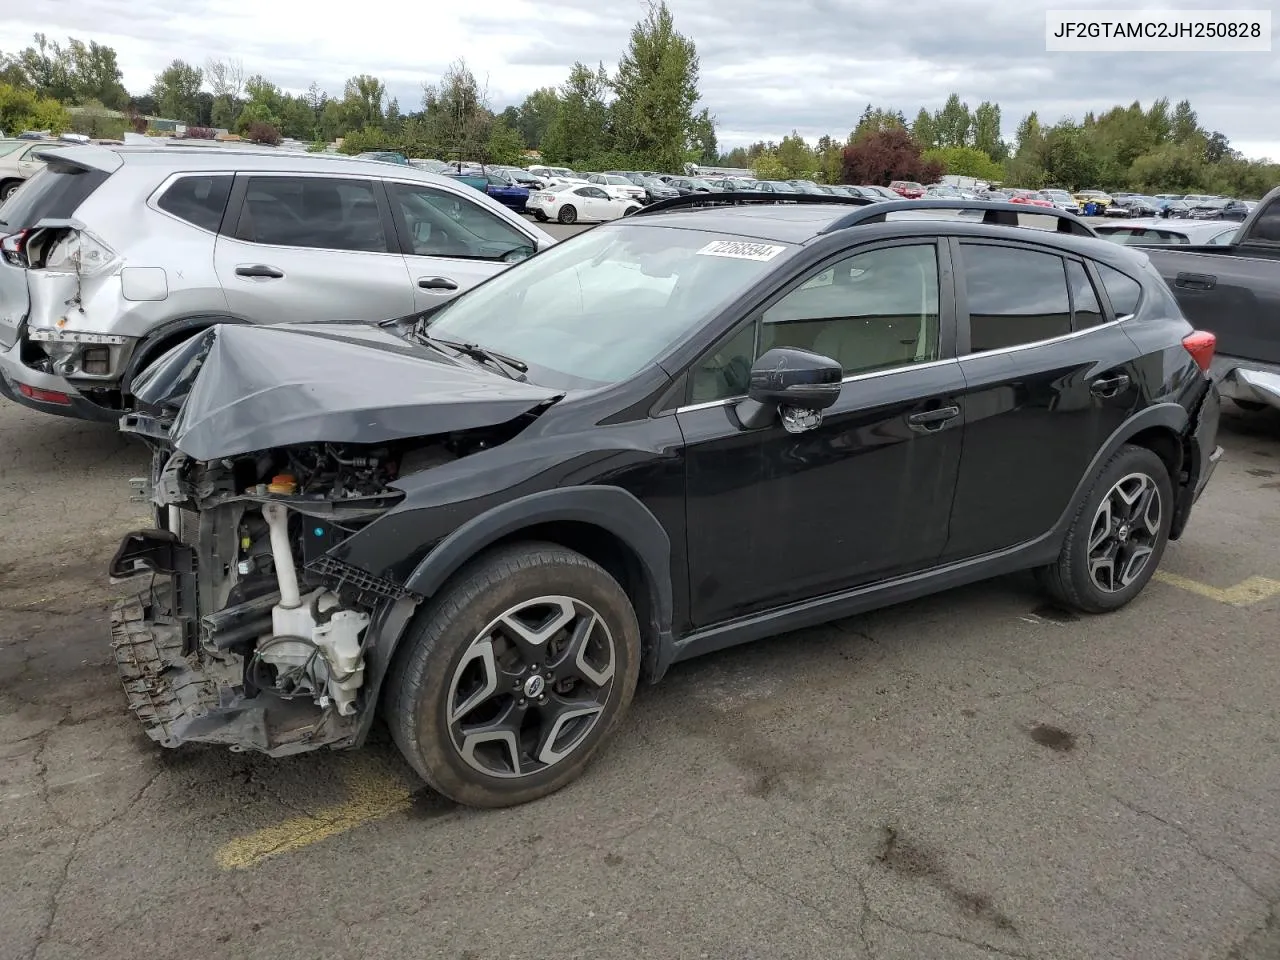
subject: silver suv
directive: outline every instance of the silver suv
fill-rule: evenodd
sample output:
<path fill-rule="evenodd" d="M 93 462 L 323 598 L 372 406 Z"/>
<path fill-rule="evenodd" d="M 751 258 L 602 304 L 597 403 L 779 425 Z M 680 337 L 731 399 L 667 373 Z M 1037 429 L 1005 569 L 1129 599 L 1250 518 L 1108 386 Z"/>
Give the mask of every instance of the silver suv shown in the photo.
<path fill-rule="evenodd" d="M 470 185 L 405 166 L 321 155 L 169 143 L 134 147 L 54 146 L 39 151 L 47 165 L 0 207 L 0 395 L 38 410 L 85 419 L 114 421 L 131 406 L 130 383 L 166 349 L 217 323 L 388 319 L 429 309 L 553 243 L 553 238 Z"/>

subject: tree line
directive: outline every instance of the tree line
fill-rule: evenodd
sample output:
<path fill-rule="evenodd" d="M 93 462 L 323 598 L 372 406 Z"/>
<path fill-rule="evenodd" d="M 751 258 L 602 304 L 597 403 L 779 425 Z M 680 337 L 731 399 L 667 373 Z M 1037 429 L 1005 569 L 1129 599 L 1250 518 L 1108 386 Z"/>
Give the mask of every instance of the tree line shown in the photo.
<path fill-rule="evenodd" d="M 886 183 L 896 178 L 930 182 L 946 172 L 1024 187 L 1101 188 L 1259 196 L 1280 181 L 1280 165 L 1244 158 L 1221 132 L 1205 129 L 1187 99 L 1171 106 L 1165 97 L 1144 108 L 1139 102 L 1045 125 L 1034 111 L 1021 119 L 1012 142 L 1003 139 L 1000 104 L 986 100 L 973 108 L 953 92 L 939 111 L 921 108 L 911 120 L 901 111 L 867 105 L 847 137 L 822 136 L 812 144 L 797 133 L 722 152 L 718 149 L 715 117 L 699 103 L 699 56 L 693 41 L 678 31 L 665 0 L 656 0 L 636 25 L 612 75 L 601 65 L 574 64 L 562 85 L 534 90 L 521 103 L 494 109 L 486 85 L 460 58 L 436 82 L 424 83 L 418 108 L 406 111 L 377 76 L 351 76 L 336 96 L 313 84 L 303 93 L 290 93 L 233 59 L 209 59 L 202 67 L 176 59 L 156 75 L 148 91 L 132 95 L 125 89 L 114 49 L 72 38 L 63 44 L 37 33 L 32 45 L 15 54 L 0 53 L 0 128 L 67 130 L 116 139 L 129 129 L 147 133 L 148 116 L 184 123 L 190 136 L 211 136 L 218 127 L 258 142 L 277 143 L 284 137 L 308 141 L 318 150 L 339 139 L 344 153 L 395 149 L 409 156 L 519 163 L 527 150 L 538 150 L 544 163 L 582 169 L 657 169 L 677 173 L 686 162 L 748 168 L 762 179 L 806 178 L 823 182 Z"/>
<path fill-rule="evenodd" d="M 1168 98 L 1158 99 L 1145 108 L 1139 101 L 1045 126 L 1034 111 L 1022 118 L 1011 143 L 1001 138 L 1001 106 L 986 100 L 973 109 L 953 92 L 939 111 L 920 109 L 912 121 L 902 112 L 868 105 L 846 139 L 823 136 L 812 145 L 794 131 L 779 142 L 759 142 L 721 154 L 720 165 L 752 168 L 762 179 L 806 178 L 835 183 L 884 183 L 897 178 L 929 183 L 947 173 L 1032 189 L 1055 187 L 1073 190 L 1093 188 L 1147 192 L 1207 193 L 1257 198 L 1280 183 L 1280 164 L 1248 159 L 1232 148 L 1225 134 L 1204 128 L 1188 99 L 1171 106 Z"/>

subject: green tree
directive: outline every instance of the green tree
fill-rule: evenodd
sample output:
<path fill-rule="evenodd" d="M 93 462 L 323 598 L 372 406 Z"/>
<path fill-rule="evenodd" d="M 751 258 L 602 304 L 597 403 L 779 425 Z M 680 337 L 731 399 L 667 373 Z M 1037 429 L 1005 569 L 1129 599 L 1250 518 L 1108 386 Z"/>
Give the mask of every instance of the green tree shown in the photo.
<path fill-rule="evenodd" d="M 580 164 L 597 153 L 610 149 L 609 126 L 610 110 L 606 98 L 609 88 L 609 82 L 602 63 L 595 71 L 580 63 L 575 63 L 565 84 L 560 88 L 556 112 L 542 139 L 540 150 L 547 162 L 570 165 Z"/>
<path fill-rule="evenodd" d="M 1065 121 L 1056 125 L 1046 134 L 1043 159 L 1047 182 L 1035 185 L 1043 186 L 1049 183 L 1071 190 L 1085 189 L 1097 183 L 1103 171 L 1103 163 L 1083 128 Z"/>
<path fill-rule="evenodd" d="M 398 147 L 380 126 L 370 125 L 361 129 L 347 132 L 343 137 L 338 151 L 344 154 L 352 155 L 368 151 L 388 150 Z"/>
<path fill-rule="evenodd" d="M 1128 172 L 1127 180 L 1130 185 L 1145 192 L 1174 192 L 1185 193 L 1200 192 L 1206 189 L 1206 173 L 1204 161 L 1200 151 L 1192 144 L 1166 143 L 1152 152 L 1136 158 Z"/>
<path fill-rule="evenodd" d="M 40 130 L 48 129 L 56 135 L 67 131 L 71 126 L 71 117 L 64 106 L 53 98 L 40 97 L 34 89 L 17 87 L 0 83 L 0 128 L 14 133 L 29 129 Z"/>
<path fill-rule="evenodd" d="M 278 118 L 280 131 L 286 137 L 312 141 L 317 135 L 317 121 L 314 111 L 304 98 L 286 95 L 283 100 Z"/>
<path fill-rule="evenodd" d="M 933 116 L 923 106 L 919 111 L 910 129 L 913 138 L 926 149 L 937 147 L 937 133 Z"/>
<path fill-rule="evenodd" d="M 689 158 L 695 164 L 715 165 L 718 153 L 715 118 L 711 115 L 708 109 L 704 108 L 694 118 L 690 134 Z"/>
<path fill-rule="evenodd" d="M 756 156 L 751 167 L 753 174 L 758 180 L 784 180 L 792 177 L 788 170 L 775 151 L 765 151 Z"/>
<path fill-rule="evenodd" d="M 156 99 L 156 109 L 162 118 L 174 120 L 186 124 L 195 124 L 198 120 L 199 107 L 197 99 L 203 80 L 202 70 L 176 58 L 167 68 L 157 75 L 151 89 L 151 95 Z"/>
<path fill-rule="evenodd" d="M 850 143 L 862 139 L 870 135 L 892 129 L 906 129 L 906 123 L 900 113 L 880 108 L 875 108 L 868 104 L 865 108 L 854 130 L 850 136 Z"/>
<path fill-rule="evenodd" d="M 381 80 L 371 75 L 363 74 L 349 78 L 345 83 L 342 101 L 343 120 L 348 129 L 362 129 L 366 127 L 380 125 L 384 117 L 384 107 L 386 99 L 386 88 Z"/>
<path fill-rule="evenodd" d="M 536 90 L 529 94 L 519 108 L 519 117 L 515 124 L 523 139 L 531 149 L 539 149 L 542 139 L 555 116 L 559 105 L 559 98 L 555 88 L 545 87 Z"/>
<path fill-rule="evenodd" d="M 1147 110 L 1146 117 L 1153 141 L 1158 146 L 1166 143 L 1172 138 L 1173 125 L 1169 109 L 1169 100 L 1166 96 L 1155 100 Z"/>
<path fill-rule="evenodd" d="M 507 165 L 517 165 L 521 162 L 525 144 L 518 131 L 510 126 L 501 117 L 491 125 L 486 153 L 488 163 Z"/>
<path fill-rule="evenodd" d="M 129 104 L 129 95 L 122 83 L 122 74 L 117 62 L 117 54 L 113 48 L 91 41 L 87 44 L 73 38 L 69 40 L 67 55 L 69 66 L 69 83 L 73 102 L 80 104 L 95 103 L 108 110 L 118 111 L 124 109 Z"/>
<path fill-rule="evenodd" d="M 957 93 L 951 93 L 942 109 L 935 115 L 934 122 L 938 146 L 955 147 L 970 145 L 973 119 L 967 104 L 962 102 Z"/>
<path fill-rule="evenodd" d="M 213 126 L 230 130 L 234 128 L 242 103 L 240 98 L 244 89 L 245 78 L 243 65 L 240 61 L 231 59 L 221 60 L 210 58 L 206 63 L 204 73 L 213 97 L 211 120 Z"/>
<path fill-rule="evenodd" d="M 433 138 L 451 159 L 471 159 L 470 154 L 482 151 L 487 143 L 493 118 L 487 103 L 487 91 L 483 89 L 463 58 L 449 65 L 438 84 L 424 86 L 423 106 L 426 119 Z"/>
<path fill-rule="evenodd" d="M 814 152 L 802 136 L 793 130 L 791 134 L 784 137 L 778 147 L 775 155 L 784 172 L 782 179 L 813 179 L 817 172 L 817 162 Z"/>
<path fill-rule="evenodd" d="M 69 53 L 56 42 L 48 40 L 46 34 L 38 33 L 33 36 L 34 45 L 26 48 L 18 55 L 18 62 L 39 99 L 52 99 L 68 103 L 72 98 L 71 67 Z"/>
<path fill-rule="evenodd" d="M 1008 149 L 1001 136 L 1001 114 L 999 105 L 990 101 L 984 101 L 974 110 L 972 118 L 972 145 L 987 156 L 994 165 L 1004 161 L 1008 155 Z"/>
<path fill-rule="evenodd" d="M 1184 99 L 1178 102 L 1175 108 L 1171 124 L 1171 138 L 1176 143 L 1186 144 L 1196 139 L 1199 132 L 1198 118 L 1189 101 Z"/>
<path fill-rule="evenodd" d="M 97 101 L 88 101 L 69 110 L 72 131 L 95 138 L 112 139 L 120 139 L 129 125 L 127 119 L 117 111 L 111 109 Z"/>
<path fill-rule="evenodd" d="M 990 182 L 1001 182 L 1004 178 L 1004 171 L 1001 165 L 994 162 L 986 152 L 976 147 L 949 147 L 935 148 L 924 151 L 922 159 L 927 162 L 938 162 L 948 174 L 976 178 Z"/>
<path fill-rule="evenodd" d="M 620 59 L 612 86 L 616 97 L 613 107 L 616 149 L 658 169 L 679 170 L 697 133 L 694 108 L 699 99 L 698 86 L 700 63 L 694 42 L 675 29 L 673 18 L 664 0 L 650 4 L 647 15 L 632 28 L 628 47 Z"/>

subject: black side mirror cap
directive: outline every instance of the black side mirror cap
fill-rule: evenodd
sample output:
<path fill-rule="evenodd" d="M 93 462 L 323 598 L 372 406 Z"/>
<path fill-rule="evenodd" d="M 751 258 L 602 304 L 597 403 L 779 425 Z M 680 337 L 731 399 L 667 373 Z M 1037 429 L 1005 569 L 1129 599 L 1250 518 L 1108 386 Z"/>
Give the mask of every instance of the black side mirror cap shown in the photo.
<path fill-rule="evenodd" d="M 792 347 L 778 347 L 770 350 L 757 359 L 750 371 L 747 399 L 738 404 L 737 415 L 745 428 L 754 429 L 767 425 L 782 407 L 821 412 L 834 404 L 840 395 L 843 378 L 843 368 L 837 361 L 810 351 Z"/>

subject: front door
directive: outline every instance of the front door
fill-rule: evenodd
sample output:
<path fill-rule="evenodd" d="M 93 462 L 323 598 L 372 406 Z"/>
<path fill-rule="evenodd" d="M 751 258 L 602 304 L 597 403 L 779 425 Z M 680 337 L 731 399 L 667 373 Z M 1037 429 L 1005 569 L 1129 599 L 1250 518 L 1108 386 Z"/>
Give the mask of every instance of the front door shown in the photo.
<path fill-rule="evenodd" d="M 859 249 L 817 269 L 715 347 L 689 371 L 689 402 L 676 413 L 685 438 L 687 526 L 691 606 L 695 627 L 707 625 L 929 567 L 943 550 L 961 447 L 961 372 L 953 356 L 953 315 L 950 298 L 940 296 L 938 246 L 917 240 Z M 815 429 L 792 435 L 777 421 L 757 430 L 743 429 L 735 414 L 753 360 L 774 346 L 802 347 L 839 361 L 847 373 L 841 396 Z"/>
<path fill-rule="evenodd" d="M 461 194 L 430 185 L 406 182 L 387 182 L 387 188 L 392 212 L 405 254 L 404 260 L 410 277 L 417 310 L 429 309 L 473 287 L 537 251 L 534 239 L 504 218 Z"/>
<path fill-rule="evenodd" d="M 404 260 L 391 233 L 380 184 L 371 180 L 321 176 L 252 174 L 237 176 L 229 213 L 230 228 L 216 239 L 214 254 L 215 270 L 232 314 L 256 322 L 347 320 L 377 321 L 413 313 L 415 300 Z"/>
<path fill-rule="evenodd" d="M 964 446 L 944 560 L 978 556 L 1031 541 L 1053 529 L 1105 439 L 1128 418 L 1138 405 L 1141 374 L 1133 365 L 1140 353 L 1121 326 L 1102 310 L 1092 271 L 1109 269 L 1050 251 L 990 241 L 956 243 L 955 256 L 959 312 L 958 350 L 964 379 Z"/>

